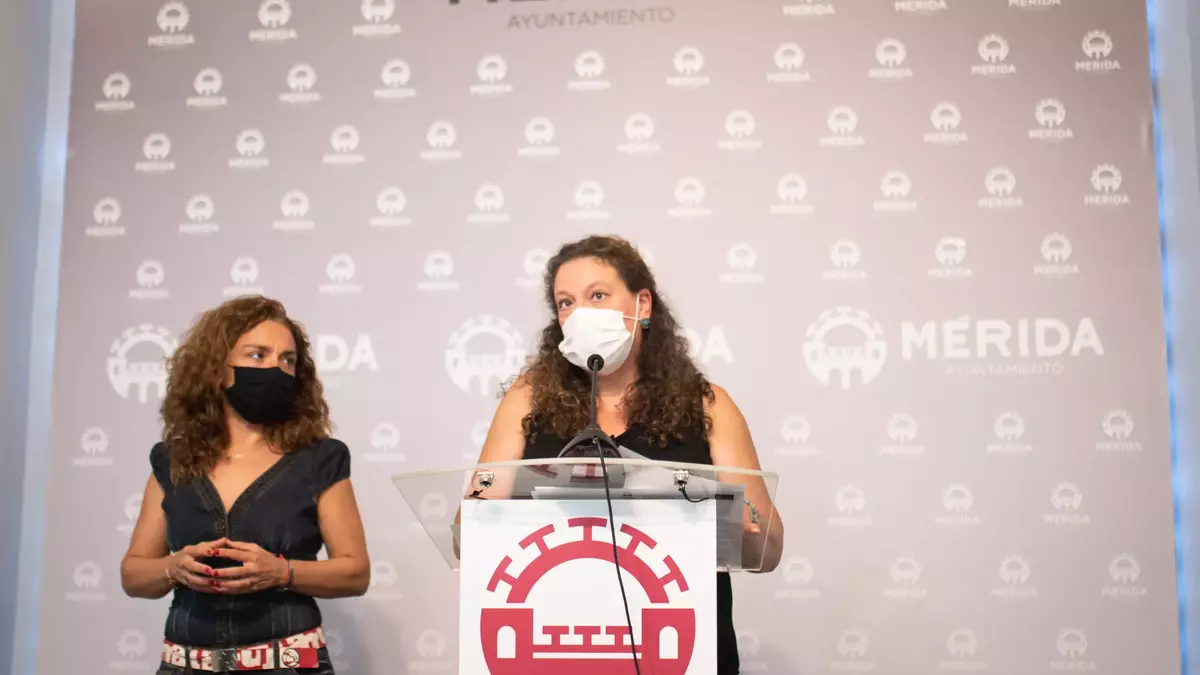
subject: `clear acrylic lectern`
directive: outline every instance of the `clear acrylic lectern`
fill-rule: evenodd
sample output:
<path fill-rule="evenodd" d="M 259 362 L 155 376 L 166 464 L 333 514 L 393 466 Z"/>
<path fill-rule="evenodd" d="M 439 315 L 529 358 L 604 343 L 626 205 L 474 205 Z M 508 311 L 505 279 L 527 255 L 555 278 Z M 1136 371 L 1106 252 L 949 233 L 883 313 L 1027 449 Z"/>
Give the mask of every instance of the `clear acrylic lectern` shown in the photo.
<path fill-rule="evenodd" d="M 464 675 L 633 675 L 716 675 L 716 573 L 760 570 L 772 524 L 772 510 L 756 506 L 775 502 L 776 474 L 737 468 L 624 458 L 571 457 L 481 464 L 462 468 L 411 472 L 393 476 L 393 482 L 448 565 L 460 572 L 459 674 Z"/>

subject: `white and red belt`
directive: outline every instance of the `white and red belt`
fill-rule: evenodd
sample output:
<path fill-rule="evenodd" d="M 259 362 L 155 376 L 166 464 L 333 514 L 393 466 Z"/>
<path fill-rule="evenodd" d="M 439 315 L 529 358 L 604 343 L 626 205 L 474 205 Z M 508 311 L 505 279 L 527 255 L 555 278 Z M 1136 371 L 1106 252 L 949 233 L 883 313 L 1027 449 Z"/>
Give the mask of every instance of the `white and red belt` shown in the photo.
<path fill-rule="evenodd" d="M 292 636 L 273 641 L 233 648 L 199 648 L 180 645 L 164 640 L 162 661 L 170 665 L 199 671 L 218 672 L 253 671 L 298 668 L 316 668 L 319 664 L 319 650 L 327 645 L 322 627 L 318 627 Z"/>

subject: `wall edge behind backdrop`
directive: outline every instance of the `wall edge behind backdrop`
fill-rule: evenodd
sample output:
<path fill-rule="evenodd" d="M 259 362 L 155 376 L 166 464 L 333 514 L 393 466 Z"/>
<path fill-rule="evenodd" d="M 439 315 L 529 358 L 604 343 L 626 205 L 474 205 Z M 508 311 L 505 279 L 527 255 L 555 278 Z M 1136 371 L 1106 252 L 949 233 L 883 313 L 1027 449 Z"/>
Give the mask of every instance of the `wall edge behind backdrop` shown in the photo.
<path fill-rule="evenodd" d="M 37 245 L 25 253 L 34 272 L 28 280 L 31 302 L 24 317 L 5 317 L 6 326 L 29 321 L 30 341 L 22 360 L 28 364 L 27 381 L 17 385 L 27 388 L 20 415 L 24 444 L 10 448 L 24 455 L 20 477 L 23 482 L 18 528 L 2 534 L 4 540 L 15 542 L 16 573 L 12 575 L 16 590 L 13 607 L 0 609 L 13 615 L 12 650 L 0 650 L 0 666 L 13 675 L 30 675 L 36 671 L 37 621 L 43 552 L 42 548 L 46 492 L 53 449 L 51 441 L 51 404 L 61 251 L 63 203 L 75 13 L 75 0 L 19 0 L 5 4 L 6 10 L 18 5 L 32 6 L 38 19 L 11 25 L 23 39 L 15 42 L 24 47 L 28 67 L 43 81 L 35 89 L 38 98 L 13 98 L 17 105 L 26 105 L 44 115 L 44 123 L 28 141 L 39 146 L 40 155 L 22 158 L 19 169 L 40 187 L 29 194 L 38 196 L 30 219 L 20 225 L 29 229 Z"/>
<path fill-rule="evenodd" d="M 1150 0 L 1155 37 L 1153 60 L 1157 68 L 1157 96 L 1160 143 L 1161 218 L 1164 224 L 1164 292 L 1167 305 L 1168 338 L 1172 347 L 1172 358 L 1174 482 L 1177 504 L 1176 538 L 1183 667 L 1185 673 L 1196 671 L 1195 659 L 1200 653 L 1200 583 L 1200 570 L 1196 555 L 1200 540 L 1200 174 L 1196 160 L 1200 153 L 1200 44 L 1200 9 L 1187 0 Z"/>

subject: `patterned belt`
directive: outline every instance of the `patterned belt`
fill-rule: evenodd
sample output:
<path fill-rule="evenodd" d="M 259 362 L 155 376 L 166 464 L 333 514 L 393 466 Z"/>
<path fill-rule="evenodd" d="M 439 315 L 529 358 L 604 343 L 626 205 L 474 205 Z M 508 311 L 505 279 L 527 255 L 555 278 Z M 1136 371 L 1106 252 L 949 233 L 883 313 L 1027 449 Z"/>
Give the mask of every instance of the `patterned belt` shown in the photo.
<path fill-rule="evenodd" d="M 182 668 L 190 666 L 192 670 L 215 672 L 253 671 L 298 668 L 315 668 L 319 666 L 319 649 L 327 645 L 322 627 L 318 627 L 280 640 L 233 648 L 197 648 L 180 645 L 164 640 L 162 662 Z"/>

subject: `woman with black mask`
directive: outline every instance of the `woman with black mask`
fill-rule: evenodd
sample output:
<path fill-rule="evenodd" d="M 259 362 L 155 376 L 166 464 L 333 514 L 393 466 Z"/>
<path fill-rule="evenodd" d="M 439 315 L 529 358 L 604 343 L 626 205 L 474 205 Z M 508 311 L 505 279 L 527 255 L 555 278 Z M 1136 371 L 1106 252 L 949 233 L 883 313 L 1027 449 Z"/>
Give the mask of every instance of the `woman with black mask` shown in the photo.
<path fill-rule="evenodd" d="M 361 519 L 349 478 L 350 456 L 346 445 L 330 437 L 329 413 L 304 331 L 276 301 L 258 296 L 236 298 L 201 316 L 169 360 L 167 387 L 162 406 L 163 440 L 150 450 L 151 475 L 146 483 L 142 508 L 121 566 L 123 590 L 131 597 L 159 598 L 173 592 L 158 675 L 257 669 L 325 675 L 333 674 L 316 599 L 358 596 L 368 589 L 370 566 Z M 328 559 L 316 560 L 323 546 Z"/>

